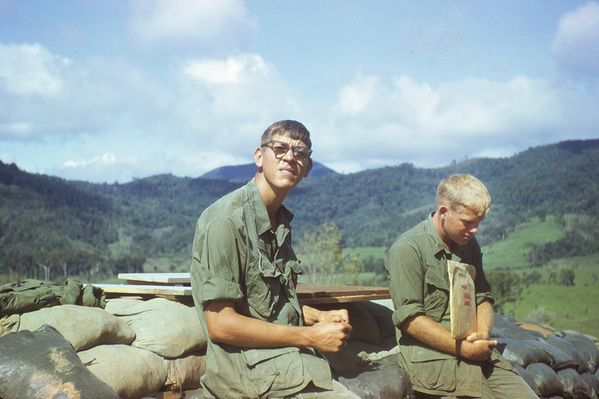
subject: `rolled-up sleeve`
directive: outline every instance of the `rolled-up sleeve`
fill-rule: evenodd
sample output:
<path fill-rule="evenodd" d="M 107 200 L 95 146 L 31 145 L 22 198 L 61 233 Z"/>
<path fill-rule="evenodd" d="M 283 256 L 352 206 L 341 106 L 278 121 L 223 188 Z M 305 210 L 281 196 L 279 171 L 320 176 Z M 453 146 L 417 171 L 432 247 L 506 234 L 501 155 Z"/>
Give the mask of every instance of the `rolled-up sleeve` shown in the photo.
<path fill-rule="evenodd" d="M 387 254 L 385 262 L 389 275 L 389 288 L 395 310 L 392 317 L 394 324 L 399 328 L 401 324 L 407 319 L 413 316 L 421 314 L 425 314 L 424 303 L 423 283 L 424 275 L 419 254 L 415 248 L 411 246 L 405 241 L 399 241 L 395 242 L 389 250 Z"/>
<path fill-rule="evenodd" d="M 209 302 L 220 300 L 234 300 L 238 305 L 244 298 L 240 283 L 241 276 L 245 254 L 241 253 L 239 243 L 240 237 L 233 223 L 227 218 L 219 218 L 210 223 L 204 230 L 203 240 L 194 243 L 194 247 L 201 244 L 201 248 L 194 248 L 193 267 L 197 268 L 199 275 L 199 284 L 194 288 L 196 297 L 201 299 L 201 306 L 205 309 Z"/>

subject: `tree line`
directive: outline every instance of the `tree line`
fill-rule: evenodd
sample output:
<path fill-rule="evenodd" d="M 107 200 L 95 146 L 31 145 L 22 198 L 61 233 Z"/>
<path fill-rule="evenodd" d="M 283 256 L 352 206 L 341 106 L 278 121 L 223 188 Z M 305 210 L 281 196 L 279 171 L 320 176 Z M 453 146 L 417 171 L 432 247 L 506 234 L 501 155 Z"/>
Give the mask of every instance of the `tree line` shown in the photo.
<path fill-rule="evenodd" d="M 399 235 L 425 218 L 435 207 L 435 190 L 441 179 L 455 173 L 471 173 L 487 184 L 493 200 L 491 211 L 479 233 L 482 242 L 490 243 L 504 238 L 533 216 L 574 214 L 581 215 L 580 223 L 559 242 L 535 248 L 530 256 L 530 264 L 541 265 L 554 256 L 598 252 L 596 220 L 599 215 L 599 180 L 595 178 L 599 165 L 599 140 L 566 142 L 529 149 L 511 157 L 498 159 L 472 159 L 440 168 L 428 169 L 403 164 L 345 175 L 336 174 L 304 180 L 288 197 L 285 204 L 294 214 L 293 235 L 296 243 L 307 233 L 311 234 L 326 223 L 333 224 L 340 234 L 335 238 L 341 248 L 368 246 L 388 247 Z M 95 184 L 65 180 L 49 176 L 25 173 L 13 165 L 0 163 L 0 273 L 31 277 L 41 269 L 38 264 L 51 265 L 52 273 L 60 272 L 66 262 L 66 273 L 114 274 L 119 270 L 133 270 L 136 266 L 126 262 L 118 267 L 116 261 L 127 256 L 138 259 L 176 255 L 190 256 L 195 224 L 201 212 L 215 200 L 245 183 L 163 175 L 136 180 L 126 184 Z M 362 259 L 363 268 L 380 271 L 380 259 Z"/>

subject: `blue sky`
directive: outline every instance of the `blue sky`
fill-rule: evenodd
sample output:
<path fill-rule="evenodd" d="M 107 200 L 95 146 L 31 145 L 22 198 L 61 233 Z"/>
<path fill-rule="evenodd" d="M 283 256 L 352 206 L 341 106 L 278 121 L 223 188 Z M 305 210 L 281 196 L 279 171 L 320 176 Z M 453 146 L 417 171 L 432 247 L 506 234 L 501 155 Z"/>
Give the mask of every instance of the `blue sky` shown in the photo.
<path fill-rule="evenodd" d="M 271 123 L 283 119 L 299 119 L 312 132 L 314 159 L 343 174 L 408 162 L 428 169 L 475 157 L 508 157 L 528 148 L 566 140 L 599 138 L 599 1 L 529 1 L 342 1 L 140 0 L 40 1 L 0 0 L 0 159 L 26 171 L 100 183 L 124 182 L 162 173 L 194 177 L 220 166 L 250 163 L 261 134 Z"/>

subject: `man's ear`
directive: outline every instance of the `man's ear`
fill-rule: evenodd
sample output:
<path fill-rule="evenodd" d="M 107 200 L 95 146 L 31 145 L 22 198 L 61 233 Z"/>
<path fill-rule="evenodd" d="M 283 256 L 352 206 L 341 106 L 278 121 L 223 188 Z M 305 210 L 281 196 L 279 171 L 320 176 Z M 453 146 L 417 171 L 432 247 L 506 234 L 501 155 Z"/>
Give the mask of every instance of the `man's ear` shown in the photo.
<path fill-rule="evenodd" d="M 445 219 L 447 216 L 449 211 L 449 207 L 445 205 L 440 205 L 438 209 L 438 212 L 441 219 Z"/>
<path fill-rule="evenodd" d="M 313 163 L 311 158 L 308 158 L 308 162 L 306 166 L 306 169 L 304 177 L 308 177 L 308 175 L 311 170 L 313 166 Z"/>
<path fill-rule="evenodd" d="M 264 154 L 261 147 L 260 147 L 256 149 L 254 153 L 254 158 L 256 166 L 260 169 L 263 165 L 263 160 Z"/>

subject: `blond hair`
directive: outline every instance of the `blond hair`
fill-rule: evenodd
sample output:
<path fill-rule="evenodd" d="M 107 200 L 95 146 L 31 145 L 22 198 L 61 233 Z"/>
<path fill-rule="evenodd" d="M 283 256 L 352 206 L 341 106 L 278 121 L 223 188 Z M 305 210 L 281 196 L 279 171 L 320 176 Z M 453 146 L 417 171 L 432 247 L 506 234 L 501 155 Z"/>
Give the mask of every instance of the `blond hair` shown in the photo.
<path fill-rule="evenodd" d="M 486 187 L 482 182 L 473 176 L 468 174 L 455 174 L 441 181 L 438 187 L 436 201 L 438 207 L 444 205 L 454 211 L 459 213 L 465 208 L 469 208 L 480 216 L 485 215 L 489 209 L 491 198 Z"/>

